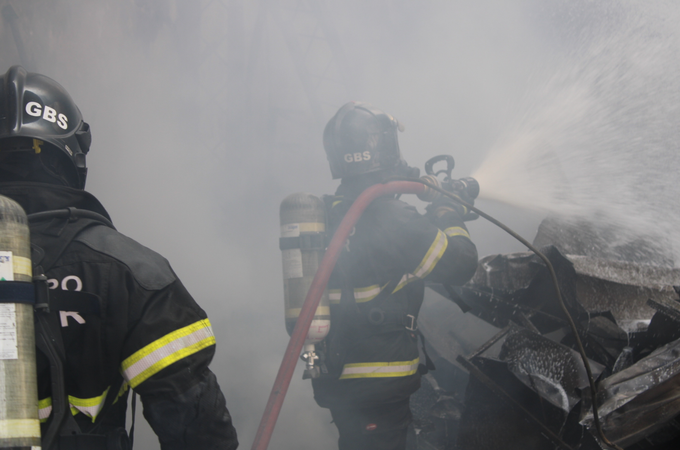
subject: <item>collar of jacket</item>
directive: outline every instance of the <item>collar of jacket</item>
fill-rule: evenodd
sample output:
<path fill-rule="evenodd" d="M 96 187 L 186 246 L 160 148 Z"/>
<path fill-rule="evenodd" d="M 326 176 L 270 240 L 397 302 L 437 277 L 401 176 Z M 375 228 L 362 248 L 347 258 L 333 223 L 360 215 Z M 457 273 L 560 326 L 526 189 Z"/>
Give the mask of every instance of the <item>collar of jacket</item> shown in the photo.
<path fill-rule="evenodd" d="M 87 210 L 100 214 L 110 220 L 110 216 L 103 206 L 96 197 L 86 191 L 63 186 L 44 183 L 32 182 L 2 182 L 0 185 L 0 194 L 10 198 L 19 203 L 27 214 L 73 207 L 80 209 Z"/>

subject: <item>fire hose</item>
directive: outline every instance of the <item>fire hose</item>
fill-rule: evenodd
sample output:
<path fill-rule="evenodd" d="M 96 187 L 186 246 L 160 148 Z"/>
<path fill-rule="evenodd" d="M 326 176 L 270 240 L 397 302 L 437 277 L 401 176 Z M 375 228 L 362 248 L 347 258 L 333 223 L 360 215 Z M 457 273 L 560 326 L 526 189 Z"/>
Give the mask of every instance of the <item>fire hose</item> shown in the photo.
<path fill-rule="evenodd" d="M 400 179 L 374 185 L 366 189 L 354 202 L 339 225 L 328 246 L 321 263 L 307 294 L 284 355 L 254 440 L 251 450 L 266 450 L 270 441 L 279 414 L 309 328 L 322 295 L 337 261 L 341 250 L 352 229 L 371 202 L 381 196 L 393 194 L 423 194 L 429 188 L 449 197 L 488 220 L 513 236 L 543 260 L 550 273 L 560 305 L 567 318 L 575 339 L 588 376 L 592 398 L 594 424 L 600 438 L 608 445 L 617 450 L 622 449 L 605 437 L 598 416 L 596 402 L 596 389 L 592 372 L 575 324 L 563 301 L 554 269 L 548 258 L 527 241 L 502 223 L 451 193 L 422 179 Z"/>

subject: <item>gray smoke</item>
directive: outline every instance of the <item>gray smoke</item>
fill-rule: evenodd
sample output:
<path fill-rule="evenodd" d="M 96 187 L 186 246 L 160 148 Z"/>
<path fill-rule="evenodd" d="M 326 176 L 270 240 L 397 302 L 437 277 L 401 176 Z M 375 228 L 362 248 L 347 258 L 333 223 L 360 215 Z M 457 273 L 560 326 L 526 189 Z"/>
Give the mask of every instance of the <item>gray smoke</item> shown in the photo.
<path fill-rule="evenodd" d="M 399 141 L 406 161 L 417 167 L 436 154 L 453 154 L 457 161 L 454 177 L 468 176 L 483 162 L 489 148 L 520 148 L 526 134 L 513 132 L 527 126 L 542 130 L 535 139 L 578 135 L 588 117 L 519 108 L 535 97 L 559 110 L 571 87 L 578 102 L 594 102 L 614 89 L 608 79 L 598 79 L 598 67 L 563 69 L 594 41 L 603 50 L 578 61 L 615 61 L 622 55 L 645 68 L 644 74 L 660 82 L 677 73 L 677 57 L 668 73 L 656 55 L 670 53 L 657 45 L 649 55 L 642 44 L 633 47 L 635 55 L 615 41 L 621 29 L 598 19 L 637 11 L 642 2 L 578 1 L 407 2 L 398 0 L 323 2 L 283 0 L 139 0 L 73 1 L 3 0 L 15 8 L 25 54 L 19 55 L 7 22 L 0 23 L 0 71 L 18 63 L 56 79 L 68 89 L 93 129 L 88 190 L 100 198 L 111 214 L 118 229 L 168 258 L 184 284 L 209 314 L 218 339 L 217 353 L 212 366 L 226 395 L 244 449 L 250 447 L 287 342 L 284 324 L 278 214 L 279 201 L 292 192 L 305 191 L 319 196 L 335 189 L 320 141 L 324 124 L 341 105 L 350 100 L 369 101 L 397 118 L 407 126 Z M 333 448 L 338 437 L 327 411 L 314 404 L 310 385 L 297 370 L 290 387 L 270 449 Z M 481 199 L 477 204 L 531 240 L 545 212 L 526 209 L 538 201 L 522 190 L 509 201 L 519 207 Z M 468 225 L 482 255 L 523 249 L 501 231 L 480 220 Z M 620 127 L 601 134 L 597 142 L 587 142 L 590 156 L 605 148 L 608 155 L 638 134 L 631 130 L 619 136 Z M 155 438 L 141 417 L 137 419 L 138 448 L 159 448 Z M 646 115 L 677 114 L 677 102 L 666 101 L 658 111 L 655 102 L 640 100 Z M 650 16 L 649 23 L 661 23 L 659 43 L 676 19 Z M 560 85 L 560 101 L 548 100 L 537 86 Z M 675 148 L 665 127 L 653 149 Z M 515 165 L 483 182 L 521 175 Z M 573 161 L 560 161 L 580 168 L 591 164 L 573 152 Z M 621 78 L 638 77 L 636 70 L 617 65 Z M 559 157 L 574 146 L 551 142 Z M 660 203 L 677 208 L 677 197 L 664 197 Z M 597 188 L 611 190 L 613 181 L 605 178 Z M 606 115 L 590 126 L 607 128 Z M 632 88 L 646 80 L 627 79 Z M 677 15 L 677 7 L 664 3 L 665 8 Z M 584 73 L 588 84 L 576 90 Z M 630 95 L 645 95 L 644 89 L 634 89 Z M 642 130 L 641 137 L 656 135 L 650 130 Z M 610 169 L 595 165 L 598 174 Z"/>

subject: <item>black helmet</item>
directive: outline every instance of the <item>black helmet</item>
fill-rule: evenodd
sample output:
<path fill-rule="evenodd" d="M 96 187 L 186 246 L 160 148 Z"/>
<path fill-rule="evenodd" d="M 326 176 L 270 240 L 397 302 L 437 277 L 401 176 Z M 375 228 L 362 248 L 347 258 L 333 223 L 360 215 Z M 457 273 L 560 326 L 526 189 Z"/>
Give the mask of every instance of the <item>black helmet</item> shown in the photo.
<path fill-rule="evenodd" d="M 60 154 L 59 159 L 69 161 L 65 164 L 76 170 L 69 170 L 69 184 L 80 189 L 84 189 L 87 171 L 85 156 L 89 150 L 91 141 L 90 126 L 83 121 L 81 112 L 65 89 L 51 78 L 35 73 L 28 73 L 22 66 L 12 66 L 0 79 L 0 143 L 4 149 L 11 148 L 39 153 L 44 149 L 40 146 L 45 143 L 45 148 Z"/>
<path fill-rule="evenodd" d="M 341 107 L 335 115 L 327 124 L 324 131 L 323 142 L 332 173 L 333 179 L 348 177 L 395 167 L 401 162 L 401 157 L 397 137 L 397 130 L 401 129 L 398 121 L 391 116 L 367 103 L 357 102 L 350 102 Z"/>

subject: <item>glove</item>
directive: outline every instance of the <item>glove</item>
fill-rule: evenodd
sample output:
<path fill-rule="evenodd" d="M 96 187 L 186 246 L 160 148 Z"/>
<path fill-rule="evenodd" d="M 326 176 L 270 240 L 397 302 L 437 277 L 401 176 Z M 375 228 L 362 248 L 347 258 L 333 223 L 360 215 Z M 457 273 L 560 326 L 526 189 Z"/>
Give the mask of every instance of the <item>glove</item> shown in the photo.
<path fill-rule="evenodd" d="M 479 215 L 471 211 L 465 206 L 463 204 L 459 203 L 447 196 L 445 196 L 427 206 L 426 209 L 427 213 L 435 219 L 435 220 L 440 218 L 451 212 L 456 212 L 463 221 L 470 221 L 478 219 Z M 461 196 L 457 194 L 453 195 L 471 205 L 475 204 L 473 199 L 464 194 Z"/>
<path fill-rule="evenodd" d="M 427 213 L 435 219 L 438 219 L 450 213 L 454 212 L 461 218 L 468 214 L 468 209 L 463 205 L 448 197 L 444 197 L 428 205 L 426 208 Z"/>

